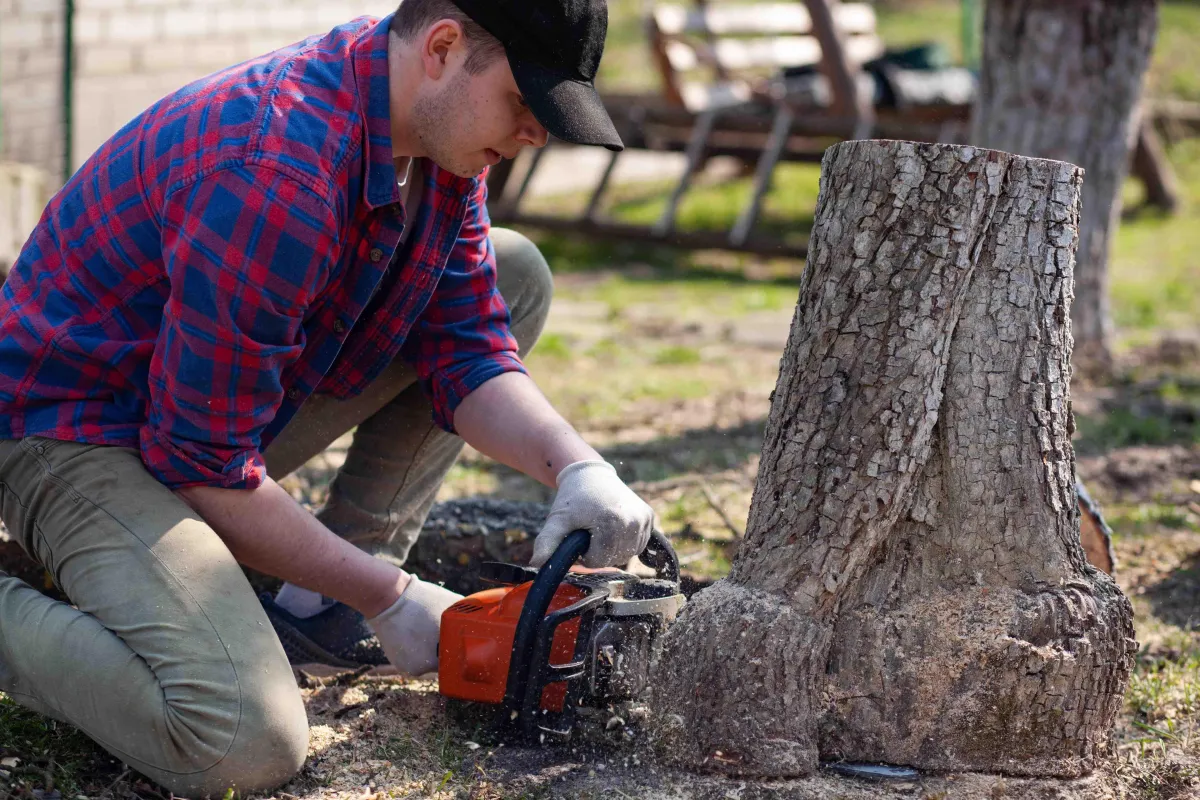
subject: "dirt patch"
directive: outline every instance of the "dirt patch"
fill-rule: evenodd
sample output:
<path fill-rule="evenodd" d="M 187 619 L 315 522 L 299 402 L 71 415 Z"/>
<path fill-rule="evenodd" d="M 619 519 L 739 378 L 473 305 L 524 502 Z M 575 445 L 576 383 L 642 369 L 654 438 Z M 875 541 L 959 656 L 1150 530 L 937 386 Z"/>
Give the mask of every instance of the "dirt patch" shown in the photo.
<path fill-rule="evenodd" d="M 1154 499 L 1158 502 L 1184 504 L 1200 500 L 1200 495 L 1192 487 L 1192 482 L 1200 479 L 1200 447 L 1170 446 L 1138 446 L 1123 448 L 1101 455 L 1086 456 L 1078 459 L 1077 469 L 1079 477 L 1098 498 L 1108 502 L 1135 502 Z"/>
<path fill-rule="evenodd" d="M 360 679 L 351 686 L 316 687 L 305 691 L 313 733 L 309 762 L 300 776 L 275 794 L 280 798 L 409 797 L 450 798 L 624 798 L 712 800 L 774 798 L 865 800 L 879 798 L 901 800 L 1024 798 L 1075 800 L 1113 797 L 1108 776 L 1099 775 L 1079 781 L 1030 781 L 990 775 L 922 775 L 910 780 L 882 782 L 845 778 L 825 771 L 808 779 L 770 782 L 749 781 L 663 769 L 656 765 L 641 736 L 637 719 L 618 719 L 611 710 L 597 709 L 585 719 L 574 745 L 530 747 L 510 744 L 489 737 L 486 715 L 478 709 L 456 706 L 435 694 L 429 684 Z"/>

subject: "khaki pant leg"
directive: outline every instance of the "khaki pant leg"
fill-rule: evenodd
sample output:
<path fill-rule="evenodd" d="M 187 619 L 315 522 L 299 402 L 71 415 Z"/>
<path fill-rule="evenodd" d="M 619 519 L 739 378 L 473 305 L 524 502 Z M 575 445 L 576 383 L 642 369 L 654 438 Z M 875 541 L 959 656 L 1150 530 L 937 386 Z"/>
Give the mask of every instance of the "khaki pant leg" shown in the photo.
<path fill-rule="evenodd" d="M 242 791 L 267 789 L 287 780 L 301 767 L 307 751 L 307 717 L 284 652 L 242 571 L 219 537 L 185 504 L 147 472 L 135 450 L 34 438 L 0 442 L 0 516 L 27 551 L 47 568 L 73 605 L 51 600 L 19 580 L 0 573 L 0 688 L 20 703 L 76 725 L 116 757 L 179 795 L 220 794 L 233 785 Z"/>

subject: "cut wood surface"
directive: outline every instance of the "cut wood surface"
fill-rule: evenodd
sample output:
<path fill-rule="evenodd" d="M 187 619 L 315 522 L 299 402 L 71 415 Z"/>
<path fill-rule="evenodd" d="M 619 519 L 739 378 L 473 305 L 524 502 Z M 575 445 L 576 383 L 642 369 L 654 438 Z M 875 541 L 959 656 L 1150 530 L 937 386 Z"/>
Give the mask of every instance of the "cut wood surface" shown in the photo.
<path fill-rule="evenodd" d="M 1085 775 L 1106 750 L 1136 649 L 1130 604 L 1110 578 L 1089 565 L 1080 544 L 1070 403 L 1070 302 L 1083 173 L 1070 164 L 954 145 L 856 141 L 835 145 L 824 158 L 812 248 L 771 408 L 746 536 L 728 578 L 695 596 L 668 634 L 652 683 L 662 753 L 679 764 L 764 777 L 808 774 L 823 759 L 884 762 L 941 770 L 1060 776 Z"/>

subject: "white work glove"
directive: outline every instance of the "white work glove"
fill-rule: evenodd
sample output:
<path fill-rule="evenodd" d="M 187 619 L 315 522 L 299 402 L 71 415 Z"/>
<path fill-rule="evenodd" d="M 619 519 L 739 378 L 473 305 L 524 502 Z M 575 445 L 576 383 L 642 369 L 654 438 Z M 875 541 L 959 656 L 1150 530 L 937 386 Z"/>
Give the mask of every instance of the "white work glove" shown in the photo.
<path fill-rule="evenodd" d="M 404 675 L 414 677 L 437 670 L 440 624 L 443 611 L 460 600 L 462 596 L 437 585 L 421 581 L 413 574 L 404 592 L 394 604 L 377 616 L 366 621 L 377 637 L 390 663 Z"/>
<path fill-rule="evenodd" d="M 605 461 L 592 460 L 573 463 L 563 469 L 556 478 L 557 493 L 546 522 L 535 540 L 531 566 L 541 567 L 550 557 L 561 542 L 574 530 L 587 529 L 591 534 L 590 544 L 582 559 L 583 566 L 597 568 L 617 565 L 622 566 L 645 549 L 650 539 L 654 523 L 654 510 L 632 491 L 618 476 L 614 467 Z"/>

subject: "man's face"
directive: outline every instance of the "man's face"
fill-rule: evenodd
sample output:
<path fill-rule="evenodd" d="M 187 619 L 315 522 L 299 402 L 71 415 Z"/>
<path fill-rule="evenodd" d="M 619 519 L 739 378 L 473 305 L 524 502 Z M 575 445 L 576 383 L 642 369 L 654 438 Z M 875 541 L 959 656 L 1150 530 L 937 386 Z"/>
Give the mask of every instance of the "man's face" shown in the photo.
<path fill-rule="evenodd" d="M 471 75 L 465 68 L 465 57 L 447 59 L 445 74 L 426 85 L 414 104 L 412 123 L 424 151 L 437 165 L 461 177 L 472 177 L 504 158 L 514 158 L 524 146 L 545 146 L 548 134 L 525 104 L 505 57 L 496 58 L 481 72 Z"/>

